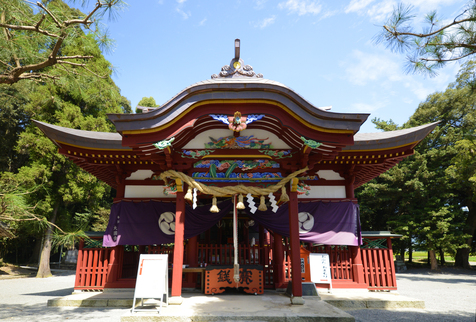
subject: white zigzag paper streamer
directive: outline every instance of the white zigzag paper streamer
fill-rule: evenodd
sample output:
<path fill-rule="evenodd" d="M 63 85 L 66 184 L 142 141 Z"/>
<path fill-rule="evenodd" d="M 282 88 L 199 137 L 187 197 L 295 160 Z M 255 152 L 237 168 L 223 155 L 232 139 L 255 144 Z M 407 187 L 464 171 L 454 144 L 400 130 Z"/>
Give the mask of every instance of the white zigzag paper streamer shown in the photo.
<path fill-rule="evenodd" d="M 252 193 L 248 193 L 247 196 L 248 205 L 249 205 L 251 213 L 255 214 L 254 213 L 256 212 L 257 208 L 255 205 L 255 203 L 251 194 Z"/>
<path fill-rule="evenodd" d="M 195 187 L 193 190 L 193 208 L 194 210 L 197 206 L 197 190 Z"/>
<path fill-rule="evenodd" d="M 275 214 L 279 208 L 277 205 L 277 203 L 275 199 L 275 195 L 274 197 L 273 193 L 269 193 L 268 197 L 271 203 L 272 210 Z"/>

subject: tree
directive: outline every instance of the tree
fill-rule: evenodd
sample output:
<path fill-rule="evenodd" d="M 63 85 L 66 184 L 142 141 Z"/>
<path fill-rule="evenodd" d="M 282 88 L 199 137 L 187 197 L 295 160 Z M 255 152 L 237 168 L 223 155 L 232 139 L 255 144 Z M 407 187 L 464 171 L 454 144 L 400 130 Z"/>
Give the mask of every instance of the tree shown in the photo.
<path fill-rule="evenodd" d="M 142 113 L 143 111 L 144 110 L 140 107 L 148 107 L 155 108 L 159 106 L 153 97 L 143 97 L 139 102 L 137 107 L 136 108 L 135 112 L 138 113 Z"/>
<path fill-rule="evenodd" d="M 449 85 L 445 91 L 432 94 L 421 104 L 403 128 L 413 127 L 431 122 L 440 121 L 438 127 L 424 140 L 417 146 L 415 155 L 406 159 L 386 173 L 359 189 L 358 194 L 362 204 L 363 226 L 366 221 L 374 222 L 377 217 L 380 230 L 384 224 L 405 236 L 407 241 L 402 247 L 409 247 L 415 240 L 421 248 L 429 249 L 434 268 L 436 263 L 435 252 L 450 252 L 455 258 L 455 266 L 469 268 L 469 255 L 474 244 L 476 228 L 476 161 L 473 154 L 476 149 L 474 140 L 476 125 L 476 92 L 474 91 L 476 70 L 476 63 L 471 61 L 462 67 L 455 82 Z M 377 120 L 373 120 L 379 128 L 387 130 L 395 127 L 395 123 Z"/>
<path fill-rule="evenodd" d="M 87 225 L 94 225 L 93 217 L 104 213 L 104 205 L 111 201 L 109 187 L 81 169 L 57 152 L 57 148 L 37 127 L 29 122 L 33 119 L 70 128 L 94 131 L 113 131 L 113 125 L 107 120 L 106 113 L 132 112 L 129 101 L 120 95 L 120 91 L 111 79 L 111 65 L 103 56 L 94 34 L 85 32 L 80 28 L 75 28 L 77 36 L 62 44 L 61 55 L 70 55 L 91 56 L 88 61 L 88 68 L 106 76 L 100 78 L 91 73 L 82 73 L 83 66 L 69 65 L 70 72 L 65 74 L 61 68 L 51 68 L 47 70 L 48 78 L 55 81 L 27 82 L 18 82 L 12 85 L 3 85 L 0 89 L 0 99 L 6 99 L 9 95 L 16 99 L 16 105 L 24 116 L 25 121 L 11 140 L 17 139 L 16 143 L 8 142 L 10 146 L 15 146 L 15 154 L 27 158 L 25 165 L 16 169 L 14 174 L 4 173 L 3 177 L 13 177 L 20 185 L 20 189 L 31 192 L 22 197 L 25 204 L 35 208 L 29 211 L 41 220 L 35 224 L 25 218 L 14 217 L 18 224 L 14 228 L 18 231 L 37 236 L 36 241 L 43 241 L 42 245 L 38 277 L 46 277 L 51 275 L 49 261 L 55 235 L 59 230 L 63 242 L 69 237 L 79 234 L 77 229 L 84 225 L 88 216 Z M 78 10 L 69 8 L 59 1 L 53 1 L 56 6 L 60 7 L 65 16 L 73 15 Z M 9 94 L 12 89 L 19 91 L 14 95 Z M 40 184 L 42 189 L 32 189 Z M 38 225 L 41 221 L 47 225 Z M 23 97 L 23 101 L 18 100 Z"/>
<path fill-rule="evenodd" d="M 406 67 L 407 72 L 421 73 L 432 76 L 436 75 L 436 70 L 443 67 L 448 62 L 460 60 L 466 58 L 471 58 L 476 52 L 476 2 L 470 1 L 462 12 L 457 15 L 452 21 L 448 23 L 443 19 L 439 17 L 436 11 L 428 13 L 424 18 L 425 26 L 421 32 L 415 31 L 414 24 L 415 16 L 411 5 L 406 6 L 402 4 L 396 6 L 379 33 L 374 39 L 376 43 L 385 43 L 392 51 L 406 53 L 408 63 Z"/>
<path fill-rule="evenodd" d="M 78 37 L 93 36 L 104 49 L 111 45 L 111 41 L 106 34 L 101 31 L 98 24 L 104 14 L 114 15 L 114 10 L 123 8 L 125 4 L 120 0 L 98 0 L 94 8 L 87 14 L 83 14 L 78 10 L 69 8 L 66 4 L 59 0 L 42 1 L 35 4 L 21 0 L 0 0 L 0 28 L 3 32 L 0 36 L 0 83 L 11 84 L 27 79 L 57 79 L 70 73 L 79 74 L 85 72 L 92 73 L 99 77 L 107 77 L 107 74 L 100 74 L 98 70 L 92 67 L 90 63 L 94 56 L 77 52 L 66 53 L 62 50 Z M 89 31 L 85 35 L 84 30 Z"/>

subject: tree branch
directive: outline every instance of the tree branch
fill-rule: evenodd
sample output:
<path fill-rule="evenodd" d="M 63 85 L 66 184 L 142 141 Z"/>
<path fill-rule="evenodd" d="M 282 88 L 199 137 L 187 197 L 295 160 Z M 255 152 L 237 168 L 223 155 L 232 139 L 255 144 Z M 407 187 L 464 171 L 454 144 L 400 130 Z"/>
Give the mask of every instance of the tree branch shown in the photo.
<path fill-rule="evenodd" d="M 0 23 L 0 27 L 8 28 L 9 29 L 20 30 L 35 31 L 44 35 L 57 38 L 59 35 L 52 33 L 42 29 L 37 29 L 36 26 L 24 26 L 12 25 L 4 23 Z"/>
<path fill-rule="evenodd" d="M 447 59 L 436 59 L 424 58 L 420 58 L 420 60 L 429 62 L 433 61 L 438 62 L 447 62 L 459 60 L 474 54 L 476 53 L 476 51 L 473 51 L 465 55 L 453 58 Z"/>
<path fill-rule="evenodd" d="M 390 28 L 385 25 L 383 27 L 390 33 L 396 37 L 399 35 L 403 35 L 412 36 L 420 38 L 425 38 L 433 36 L 446 29 L 454 25 L 460 24 L 464 22 L 475 21 L 476 21 L 476 18 L 468 18 L 457 21 L 454 21 L 451 23 L 433 32 L 426 34 L 419 34 L 408 32 L 399 32 L 394 28 L 393 27 L 394 31 L 390 30 Z"/>
<path fill-rule="evenodd" d="M 62 29 L 63 27 L 63 26 L 51 12 L 40 2 L 35 3 L 41 8 L 47 12 L 49 16 L 53 19 L 56 24 L 58 28 Z"/>

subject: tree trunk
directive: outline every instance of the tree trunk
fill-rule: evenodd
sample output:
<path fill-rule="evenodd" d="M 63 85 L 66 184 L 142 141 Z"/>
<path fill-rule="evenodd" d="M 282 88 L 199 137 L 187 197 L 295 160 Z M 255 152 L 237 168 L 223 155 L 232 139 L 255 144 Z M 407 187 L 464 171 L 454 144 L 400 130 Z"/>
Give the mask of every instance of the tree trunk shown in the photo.
<path fill-rule="evenodd" d="M 52 246 L 52 237 L 54 226 L 49 225 L 45 233 L 43 246 L 41 250 L 40 261 L 38 269 L 37 278 L 42 278 L 51 277 L 52 275 L 50 268 L 50 257 Z M 59 202 L 53 210 L 53 215 L 50 221 L 51 223 L 55 223 L 58 209 L 59 207 Z"/>
<path fill-rule="evenodd" d="M 466 224 L 463 232 L 471 236 L 467 238 L 465 245 L 470 248 L 459 248 L 456 253 L 455 260 L 455 266 L 464 268 L 469 269 L 471 268 L 469 261 L 469 257 L 472 241 L 475 234 L 476 228 L 476 206 L 473 202 L 469 202 L 468 205 L 469 212 L 465 224 Z"/>
<path fill-rule="evenodd" d="M 440 258 L 440 262 L 441 266 L 444 266 L 446 264 L 445 260 L 444 253 L 443 249 L 440 248 L 439 250 Z"/>
<path fill-rule="evenodd" d="M 438 269 L 438 264 L 436 256 L 436 254 L 435 250 L 430 250 L 429 253 L 430 260 L 431 266 L 431 270 L 435 270 Z"/>
<path fill-rule="evenodd" d="M 411 241 L 411 237 L 410 235 L 409 250 L 409 263 L 412 263 L 413 259 L 413 246 Z"/>
<path fill-rule="evenodd" d="M 28 261 L 28 263 L 34 264 L 38 264 L 41 250 L 41 246 L 42 238 L 38 237 L 40 238 L 37 238 L 33 247 L 31 255 Z"/>

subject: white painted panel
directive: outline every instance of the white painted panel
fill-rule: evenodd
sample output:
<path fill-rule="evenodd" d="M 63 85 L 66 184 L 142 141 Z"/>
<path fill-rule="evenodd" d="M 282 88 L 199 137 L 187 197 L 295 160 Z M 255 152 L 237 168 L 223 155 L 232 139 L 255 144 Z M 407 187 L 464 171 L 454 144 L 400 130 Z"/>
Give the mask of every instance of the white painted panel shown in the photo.
<path fill-rule="evenodd" d="M 125 198 L 176 198 L 176 195 L 165 195 L 163 192 L 165 186 L 135 185 L 125 185 Z"/>
<path fill-rule="evenodd" d="M 345 187 L 346 186 L 310 186 L 311 190 L 309 191 L 309 195 L 300 195 L 297 197 L 301 199 L 310 198 L 346 198 Z"/>
<path fill-rule="evenodd" d="M 153 175 L 153 171 L 151 170 L 137 170 L 129 176 L 126 180 L 143 180 L 149 178 Z"/>
<path fill-rule="evenodd" d="M 341 177 L 340 174 L 332 170 L 319 170 L 317 173 L 319 177 L 319 178 L 329 180 L 345 180 L 345 178 Z"/>
<path fill-rule="evenodd" d="M 193 139 L 186 144 L 182 149 L 204 149 L 206 143 L 210 142 L 210 137 L 217 139 L 221 137 L 227 137 L 233 135 L 233 131 L 229 130 L 221 130 L 214 129 L 216 130 L 208 130 L 199 134 Z M 271 142 L 272 147 L 275 149 L 291 149 L 288 145 L 274 134 L 264 130 L 253 129 L 241 131 L 241 136 L 247 136 L 254 135 L 254 137 L 260 139 L 264 139 L 269 138 L 265 143 Z"/>

